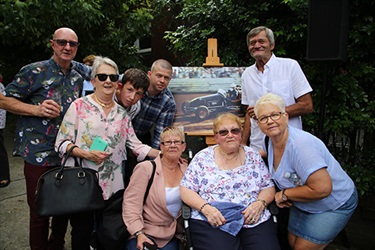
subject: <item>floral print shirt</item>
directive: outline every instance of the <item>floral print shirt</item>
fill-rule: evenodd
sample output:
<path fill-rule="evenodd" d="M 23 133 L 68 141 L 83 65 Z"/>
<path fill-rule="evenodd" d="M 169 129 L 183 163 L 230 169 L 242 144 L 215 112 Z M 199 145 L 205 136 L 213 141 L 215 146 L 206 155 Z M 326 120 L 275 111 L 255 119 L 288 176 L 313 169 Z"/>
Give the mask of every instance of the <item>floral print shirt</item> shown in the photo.
<path fill-rule="evenodd" d="M 67 69 L 65 75 L 60 65 L 51 58 L 48 60 L 37 62 L 24 66 L 15 76 L 13 81 L 5 87 L 5 95 L 16 98 L 28 104 L 39 105 L 46 99 L 53 99 L 61 104 L 62 108 L 60 115 L 53 119 L 31 116 L 19 116 L 16 129 L 15 146 L 15 153 L 20 155 L 26 162 L 40 166 L 56 166 L 60 164 L 61 160 L 54 149 L 55 139 L 61 122 L 70 104 L 80 95 L 83 84 L 82 76 L 73 68 Z"/>
<path fill-rule="evenodd" d="M 181 185 L 196 192 L 205 200 L 210 203 L 215 202 L 231 202 L 247 206 L 256 201 L 259 193 L 263 189 L 274 186 L 267 168 L 262 159 L 260 154 L 252 148 L 244 146 L 245 154 L 246 155 L 245 164 L 234 169 L 230 170 L 222 170 L 216 165 L 214 155 L 214 148 L 219 145 L 215 145 L 202 150 L 197 153 L 189 165 L 181 182 Z M 258 223 L 254 225 L 244 225 L 244 227 L 253 227 L 269 219 L 271 213 L 265 208 Z M 198 211 L 193 209 L 192 214 L 193 219 L 203 220 L 202 215 Z"/>
<path fill-rule="evenodd" d="M 139 141 L 135 134 L 131 121 L 124 108 L 116 103 L 108 115 L 105 114 L 103 108 L 97 103 L 89 95 L 75 100 L 67 111 L 57 136 L 55 147 L 59 152 L 62 157 L 65 152 L 68 145 L 72 142 L 83 150 L 89 150 L 95 137 L 100 137 L 108 143 L 108 147 L 105 151 L 111 154 L 100 166 L 83 158 L 82 163 L 82 167 L 94 169 L 99 172 L 99 184 L 103 190 L 103 195 L 104 199 L 108 199 L 117 191 L 124 188 L 122 165 L 122 161 L 126 159 L 126 147 L 130 148 L 137 157 L 138 155 L 138 160 L 144 159 L 147 155 L 151 148 Z M 69 164 L 73 164 L 73 159 L 69 159 Z"/>

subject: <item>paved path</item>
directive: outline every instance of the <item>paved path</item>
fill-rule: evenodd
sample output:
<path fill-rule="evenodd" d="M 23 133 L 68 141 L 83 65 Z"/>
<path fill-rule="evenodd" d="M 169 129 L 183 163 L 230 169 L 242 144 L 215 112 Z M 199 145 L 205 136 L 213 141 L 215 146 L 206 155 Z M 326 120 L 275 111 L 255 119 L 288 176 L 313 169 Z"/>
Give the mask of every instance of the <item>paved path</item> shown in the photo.
<path fill-rule="evenodd" d="M 23 172 L 23 159 L 20 157 L 13 157 L 12 155 L 15 121 L 14 117 L 12 115 L 8 115 L 7 126 L 4 132 L 5 142 L 7 147 L 9 162 L 10 160 L 10 168 L 11 182 L 9 186 L 5 188 L 0 188 L 0 250 L 23 250 L 30 249 L 28 241 L 29 215 L 29 210 L 27 202 L 25 180 Z M 69 234 L 67 234 L 66 239 L 68 242 L 70 239 Z M 70 244 L 66 244 L 67 250 L 70 250 Z"/>

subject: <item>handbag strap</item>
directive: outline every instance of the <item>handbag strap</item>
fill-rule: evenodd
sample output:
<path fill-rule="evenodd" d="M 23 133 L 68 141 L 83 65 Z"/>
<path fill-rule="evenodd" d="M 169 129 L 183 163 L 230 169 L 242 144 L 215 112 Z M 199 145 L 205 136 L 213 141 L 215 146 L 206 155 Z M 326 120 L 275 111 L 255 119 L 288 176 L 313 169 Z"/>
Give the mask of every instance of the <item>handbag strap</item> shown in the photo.
<path fill-rule="evenodd" d="M 267 167 L 269 168 L 268 161 L 268 151 L 269 151 L 268 149 L 269 145 L 268 147 L 269 141 L 269 137 L 267 136 L 266 135 L 264 140 L 265 144 L 266 154 L 267 154 L 265 158 L 264 156 L 263 159 Z"/>
<path fill-rule="evenodd" d="M 67 151 L 66 155 L 62 164 L 62 168 L 64 167 L 66 163 L 68 158 L 69 158 L 71 153 L 74 148 L 79 148 L 77 147 L 79 146 L 75 145 L 73 146 Z M 73 156 L 75 161 L 76 165 L 79 165 L 75 156 Z"/>
<path fill-rule="evenodd" d="M 60 169 L 57 174 L 56 172 L 55 178 L 58 179 L 62 179 L 63 175 L 64 168 L 68 158 L 69 158 L 71 153 L 74 148 L 78 147 L 79 146 L 75 145 L 71 147 L 67 152 L 62 164 L 61 165 Z M 73 156 L 75 163 L 75 165 L 80 167 L 80 170 L 84 171 L 82 169 L 82 165 L 80 164 L 78 164 L 78 162 L 75 156 Z"/>
<path fill-rule="evenodd" d="M 68 139 L 64 139 L 59 145 L 57 151 L 59 153 L 62 146 L 66 141 L 68 141 L 72 142 L 72 141 Z"/>
<path fill-rule="evenodd" d="M 153 166 L 153 170 L 150 178 L 145 192 L 144 199 L 143 203 L 145 203 L 148 195 L 149 193 L 149 191 L 153 182 L 154 177 L 156 170 L 156 162 L 155 164 L 154 160 L 149 161 L 151 162 Z"/>
<path fill-rule="evenodd" d="M 274 218 L 274 221 L 277 221 L 277 219 L 275 219 L 275 216 L 279 213 L 279 209 L 276 204 L 274 199 L 268 206 L 268 208 L 271 214 Z M 265 147 L 267 155 L 266 157 L 263 157 L 263 159 L 266 165 L 269 169 L 270 172 L 271 170 L 268 161 L 269 143 L 269 137 L 267 136 L 266 135 L 264 140 L 265 144 Z M 275 182 L 275 187 L 277 191 L 278 189 L 276 184 Z"/>

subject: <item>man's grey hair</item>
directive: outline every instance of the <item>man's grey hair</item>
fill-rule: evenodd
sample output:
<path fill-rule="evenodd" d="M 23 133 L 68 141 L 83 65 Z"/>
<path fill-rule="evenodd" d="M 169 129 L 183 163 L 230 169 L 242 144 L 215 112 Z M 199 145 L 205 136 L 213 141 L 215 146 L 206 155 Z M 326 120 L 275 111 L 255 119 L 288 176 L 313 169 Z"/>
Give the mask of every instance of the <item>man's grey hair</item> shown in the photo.
<path fill-rule="evenodd" d="M 251 29 L 247 35 L 247 46 L 249 46 L 249 39 L 259 34 L 260 32 L 265 31 L 266 33 L 266 35 L 269 40 L 271 46 L 274 45 L 275 41 L 273 31 L 265 26 L 259 26 L 255 28 Z"/>

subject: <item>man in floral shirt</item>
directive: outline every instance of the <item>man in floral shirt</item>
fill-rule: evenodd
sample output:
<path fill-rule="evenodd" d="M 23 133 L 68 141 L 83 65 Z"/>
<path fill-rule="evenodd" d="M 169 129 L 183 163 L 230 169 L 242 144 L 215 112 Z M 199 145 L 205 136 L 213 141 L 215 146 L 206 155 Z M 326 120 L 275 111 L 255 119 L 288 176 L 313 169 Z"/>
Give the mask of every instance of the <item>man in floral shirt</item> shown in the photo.
<path fill-rule="evenodd" d="M 67 220 L 53 218 L 52 225 L 52 234 L 48 242 L 49 217 L 40 217 L 35 213 L 34 195 L 39 177 L 45 172 L 59 165 L 61 160 L 54 148 L 55 140 L 61 122 L 69 106 L 81 93 L 84 80 L 75 67 L 81 67 L 80 72 L 85 72 L 83 64 L 72 61 L 76 55 L 79 44 L 77 35 L 72 29 L 63 27 L 56 30 L 50 42 L 54 53 L 52 57 L 48 60 L 32 63 L 23 67 L 16 75 L 11 83 L 6 86 L 4 96 L 0 94 L 0 103 L 6 102 L 5 108 L 9 111 L 19 115 L 16 130 L 15 149 L 24 160 L 24 171 L 26 182 L 28 204 L 30 208 L 30 249 L 62 249 L 66 228 Z M 56 239 L 61 239 L 58 243 Z M 89 67 L 86 72 L 89 73 Z"/>
<path fill-rule="evenodd" d="M 6 110 L 2 109 L 1 108 L 1 103 L 0 106 L 0 160 L 1 158 L 0 165 L 0 188 L 8 186 L 10 182 L 9 163 L 8 156 L 5 145 L 3 132 L 5 128 L 6 124 Z M 4 89 L 4 87 L 2 83 L 3 77 L 0 73 L 0 94 Z"/>

